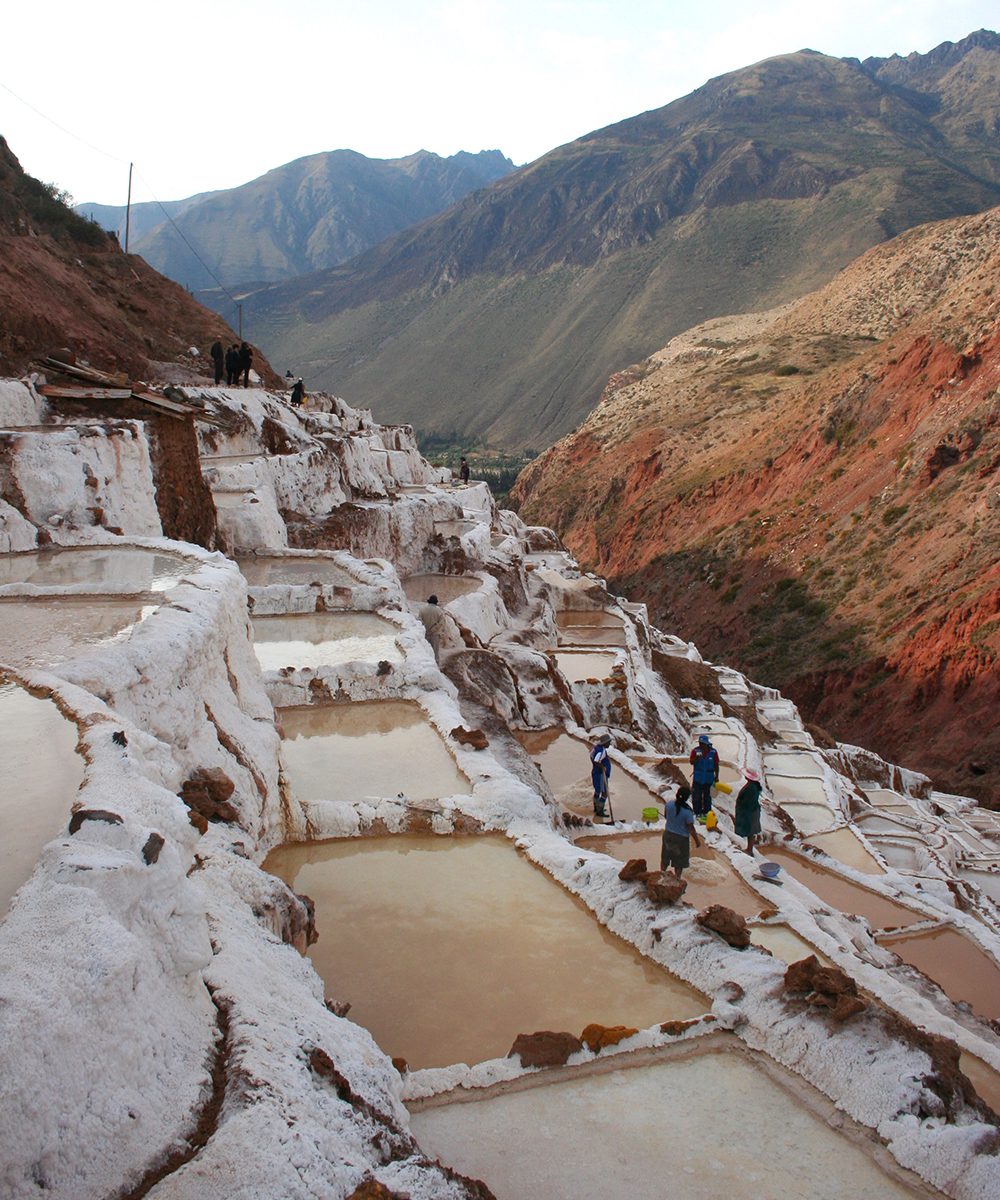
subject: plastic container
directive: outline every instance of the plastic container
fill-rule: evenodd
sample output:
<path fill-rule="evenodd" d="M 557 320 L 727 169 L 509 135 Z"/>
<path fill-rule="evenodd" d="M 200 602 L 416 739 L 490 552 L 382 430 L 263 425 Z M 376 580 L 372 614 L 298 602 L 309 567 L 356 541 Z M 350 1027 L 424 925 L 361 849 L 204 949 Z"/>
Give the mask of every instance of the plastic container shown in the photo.
<path fill-rule="evenodd" d="M 649 823 L 654 822 L 658 820 L 660 816 L 659 810 L 654 807 L 644 807 L 642 810 L 642 821 Z"/>

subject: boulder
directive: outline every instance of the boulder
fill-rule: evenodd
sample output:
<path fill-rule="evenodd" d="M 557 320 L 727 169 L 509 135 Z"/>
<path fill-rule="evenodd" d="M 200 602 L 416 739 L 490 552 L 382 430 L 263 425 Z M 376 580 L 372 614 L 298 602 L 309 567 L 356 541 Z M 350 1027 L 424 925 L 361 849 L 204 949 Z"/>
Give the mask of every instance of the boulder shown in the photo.
<path fill-rule="evenodd" d="M 856 982 L 839 967 L 822 965 L 814 954 L 788 966 L 785 976 L 785 991 L 792 993 L 806 993 L 805 1000 L 810 1006 L 827 1008 L 835 1021 L 842 1022 L 867 1009 L 867 1003 L 859 997 Z"/>
<path fill-rule="evenodd" d="M 518 1034 L 507 1057 L 518 1056 L 524 1067 L 551 1067 L 565 1064 L 569 1057 L 583 1048 L 583 1041 L 571 1033 L 565 1032 L 542 1031 L 529 1034 Z"/>
<path fill-rule="evenodd" d="M 234 822 L 238 820 L 239 812 L 229 801 L 235 790 L 235 784 L 220 767 L 197 768 L 181 786 L 181 797 L 187 806 L 208 820 Z"/>
<path fill-rule="evenodd" d="M 623 1026 L 607 1027 L 597 1023 L 592 1023 L 585 1028 L 580 1036 L 582 1040 L 592 1052 L 597 1053 L 604 1048 L 618 1044 L 619 1042 L 636 1034 L 638 1029 Z"/>
<path fill-rule="evenodd" d="M 160 853 L 165 843 L 164 837 L 157 832 L 151 832 L 144 845 L 142 851 L 143 860 L 148 865 L 152 865 L 157 862 Z"/>
<path fill-rule="evenodd" d="M 676 903 L 682 896 L 688 887 L 686 882 L 667 872 L 653 871 L 641 876 L 645 884 L 648 896 L 657 905 L 671 905 Z"/>
<path fill-rule="evenodd" d="M 71 836 L 77 833 L 85 821 L 94 821 L 112 824 L 122 824 L 123 820 L 120 815 L 106 810 L 94 809 L 79 809 L 72 814 L 69 822 L 68 831 Z"/>
<path fill-rule="evenodd" d="M 716 933 L 733 948 L 745 949 L 750 943 L 750 935 L 745 919 L 738 913 L 722 905 L 710 905 L 696 915 L 698 924 Z"/>
<path fill-rule="evenodd" d="M 485 733 L 480 729 L 467 729 L 462 726 L 453 728 L 450 735 L 452 739 L 462 745 L 468 746 L 477 751 L 485 749 L 489 743 Z"/>
<path fill-rule="evenodd" d="M 638 858 L 628 860 L 619 872 L 619 879 L 623 881 L 629 881 L 645 877 L 648 873 L 645 858 Z"/>

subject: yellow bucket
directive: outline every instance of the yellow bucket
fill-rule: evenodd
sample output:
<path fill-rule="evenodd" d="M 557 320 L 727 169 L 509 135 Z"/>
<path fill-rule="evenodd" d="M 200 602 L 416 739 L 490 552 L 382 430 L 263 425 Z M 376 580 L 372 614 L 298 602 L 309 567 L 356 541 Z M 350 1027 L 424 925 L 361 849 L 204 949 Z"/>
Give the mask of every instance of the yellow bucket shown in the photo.
<path fill-rule="evenodd" d="M 646 822 L 654 822 L 658 820 L 660 816 L 659 810 L 654 807 L 646 807 L 642 809 L 642 820 Z"/>
<path fill-rule="evenodd" d="M 729 784 L 721 782 L 717 782 L 713 785 L 717 790 L 726 794 L 731 794 L 733 788 Z"/>

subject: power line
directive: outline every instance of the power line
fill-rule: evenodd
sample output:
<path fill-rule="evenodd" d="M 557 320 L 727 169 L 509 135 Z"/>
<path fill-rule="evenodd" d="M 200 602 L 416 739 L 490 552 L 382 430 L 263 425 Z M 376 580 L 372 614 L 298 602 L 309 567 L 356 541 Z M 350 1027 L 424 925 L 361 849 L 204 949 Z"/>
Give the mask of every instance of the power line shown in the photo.
<path fill-rule="evenodd" d="M 163 204 L 155 194 L 152 187 L 137 168 L 136 173 L 148 190 L 153 200 L 190 252 L 210 277 L 237 308 L 241 310 L 241 304 L 204 260 L 179 227 Z M 86 139 L 64 126 L 18 94 L 1 81 L 0 86 L 21 103 L 67 136 L 85 146 L 92 151 L 120 164 L 132 166 L 130 161 L 94 145 Z"/>

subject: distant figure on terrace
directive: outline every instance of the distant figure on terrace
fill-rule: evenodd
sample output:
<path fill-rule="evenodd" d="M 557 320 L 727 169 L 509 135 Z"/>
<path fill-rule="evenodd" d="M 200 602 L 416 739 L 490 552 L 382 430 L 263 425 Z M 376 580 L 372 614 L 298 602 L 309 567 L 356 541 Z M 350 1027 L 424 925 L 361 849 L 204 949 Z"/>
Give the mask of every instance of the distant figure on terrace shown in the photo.
<path fill-rule="evenodd" d="M 243 374 L 243 384 L 244 388 L 249 387 L 249 373 L 252 365 L 253 357 L 253 352 L 250 346 L 244 341 L 240 345 L 238 353 L 238 367 L 237 376 L 235 381 L 238 386 L 239 380 L 239 375 Z"/>
<path fill-rule="evenodd" d="M 692 793 L 693 797 L 693 811 L 700 824 L 705 824 L 705 818 L 712 807 L 711 787 L 719 780 L 719 757 L 708 736 L 703 734 L 699 738 L 698 745 L 691 751 L 690 760 L 693 767 Z"/>
<path fill-rule="evenodd" d="M 294 385 L 291 392 L 290 403 L 293 407 L 298 407 L 302 406 L 305 396 L 305 390 L 303 380 L 301 376 Z"/>
<path fill-rule="evenodd" d="M 593 802 L 595 816 L 603 818 L 609 794 L 609 782 L 612 766 L 608 750 L 612 740 L 611 736 L 605 733 L 596 739 L 590 752 L 590 759 L 592 768 Z"/>
<path fill-rule="evenodd" d="M 666 871 L 670 866 L 678 880 L 690 863 L 690 838 L 694 839 L 696 847 L 701 844 L 695 829 L 695 817 L 688 803 L 691 793 L 687 786 L 680 786 L 677 790 L 675 800 L 666 803 L 665 810 L 666 823 L 662 839 L 661 850 L 660 871 Z"/>
<path fill-rule="evenodd" d="M 468 484 L 470 477 L 470 471 L 468 463 L 464 455 L 460 460 L 460 468 L 459 473 L 461 482 Z"/>
<path fill-rule="evenodd" d="M 239 366 L 239 351 L 238 347 L 234 342 L 226 352 L 225 357 L 226 378 L 227 386 L 232 386 L 236 384 L 238 376 Z"/>
<path fill-rule="evenodd" d="M 734 813 L 734 829 L 737 837 L 746 837 L 747 841 L 746 853 L 753 856 L 755 837 L 761 833 L 760 809 L 760 799 L 762 788 L 757 772 L 746 770 L 744 774 L 747 781 L 737 796 Z"/>
<path fill-rule="evenodd" d="M 224 371 L 224 366 L 225 354 L 221 339 L 217 339 L 211 347 L 210 353 L 214 366 L 214 381 L 216 386 L 220 385 Z"/>
<path fill-rule="evenodd" d="M 464 643 L 457 623 L 439 604 L 437 594 L 431 594 L 427 600 L 417 606 L 417 615 L 424 627 L 426 637 L 436 658 L 440 656 L 442 650 L 462 647 Z"/>

